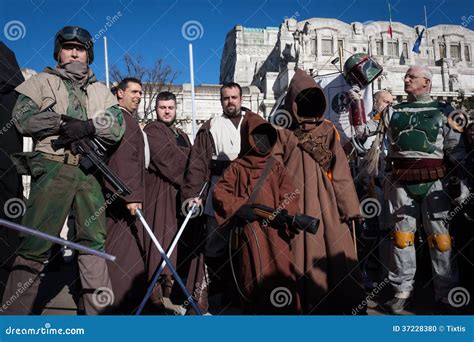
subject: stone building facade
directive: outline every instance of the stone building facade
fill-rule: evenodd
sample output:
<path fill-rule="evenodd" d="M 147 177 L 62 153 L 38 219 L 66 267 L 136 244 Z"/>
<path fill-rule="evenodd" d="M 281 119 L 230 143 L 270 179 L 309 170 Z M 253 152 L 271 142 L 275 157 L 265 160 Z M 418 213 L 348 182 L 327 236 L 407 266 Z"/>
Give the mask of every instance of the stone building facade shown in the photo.
<path fill-rule="evenodd" d="M 337 72 L 350 55 L 360 52 L 369 53 L 383 66 L 384 71 L 374 84 L 374 90 L 388 89 L 396 96 L 398 101 L 402 101 L 406 96 L 403 90 L 403 76 L 410 65 L 419 64 L 429 66 L 434 75 L 432 95 L 446 101 L 457 101 L 474 94 L 474 71 L 473 62 L 474 32 L 463 25 L 438 25 L 427 29 L 421 25 L 413 27 L 397 22 L 392 22 L 393 38 L 388 35 L 389 21 L 375 21 L 346 23 L 336 19 L 316 18 L 300 21 L 291 18 L 286 20 L 278 27 L 250 28 L 237 25 L 227 34 L 221 60 L 219 83 L 234 81 L 244 86 L 244 106 L 265 116 L 269 115 L 276 101 L 286 90 L 296 68 L 301 68 L 313 75 L 323 75 Z M 198 126 L 210 117 L 222 113 L 219 98 L 219 85 L 203 85 L 196 87 L 196 117 Z M 178 96 L 178 121 L 187 132 L 191 134 L 191 88 L 189 84 L 171 88 Z M 418 36 L 424 30 L 420 55 L 411 51 Z M 331 63 L 336 57 L 340 57 L 340 62 Z"/>
<path fill-rule="evenodd" d="M 384 68 L 383 74 L 376 82 L 374 89 L 390 89 L 400 101 L 405 95 L 403 89 L 403 77 L 409 65 L 418 64 L 428 65 L 434 74 L 432 95 L 448 101 L 458 100 L 461 96 L 472 96 L 474 91 L 474 73 L 472 51 L 474 44 L 474 32 L 461 25 L 438 25 L 427 29 L 421 25 L 412 27 L 396 22 L 392 22 L 393 38 L 388 35 L 389 21 L 345 23 L 336 19 L 314 18 L 298 22 L 294 19 L 286 19 L 279 28 L 273 27 L 258 29 L 235 26 L 227 35 L 221 62 L 220 82 L 234 81 L 255 86 L 263 93 L 263 99 L 260 108 L 264 114 L 268 114 L 277 98 L 285 91 L 294 73 L 295 66 L 315 75 L 321 75 L 338 72 L 338 68 L 352 54 L 362 52 L 371 54 Z M 411 51 L 418 36 L 424 30 L 420 55 Z M 336 57 L 340 57 L 341 63 L 331 64 Z"/>

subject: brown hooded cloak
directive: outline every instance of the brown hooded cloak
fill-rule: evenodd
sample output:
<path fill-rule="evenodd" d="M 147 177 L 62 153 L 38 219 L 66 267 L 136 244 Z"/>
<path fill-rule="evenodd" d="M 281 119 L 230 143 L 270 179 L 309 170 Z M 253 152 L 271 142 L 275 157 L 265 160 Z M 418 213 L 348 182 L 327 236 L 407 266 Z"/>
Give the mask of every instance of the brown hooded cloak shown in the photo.
<path fill-rule="evenodd" d="M 150 164 L 145 176 L 146 200 L 145 216 L 156 237 L 166 252 L 169 248 L 178 230 L 177 223 L 177 201 L 178 192 L 183 182 L 183 177 L 187 164 L 191 145 L 189 139 L 185 133 L 175 127 L 175 131 L 162 122 L 156 121 L 147 125 L 144 130 L 148 138 L 150 149 Z M 148 280 L 152 279 L 155 272 L 162 262 L 161 255 L 147 234 L 144 239 L 147 253 L 146 263 L 148 276 Z M 176 267 L 177 251 L 175 250 L 169 259 Z M 163 275 L 171 276 L 170 268 L 164 267 Z M 184 146 L 178 146 L 176 132 L 180 136 Z"/>
<path fill-rule="evenodd" d="M 110 312 L 125 314 L 132 314 L 140 302 L 146 290 L 146 284 L 143 243 L 143 228 L 137 218 L 131 215 L 126 207 L 127 203 L 141 203 L 144 208 L 145 193 L 144 182 L 145 176 L 144 141 L 142 132 L 137 122 L 128 111 L 122 108 L 123 115 L 126 127 L 124 135 L 120 143 L 111 156 L 108 165 L 132 191 L 130 195 L 117 197 L 115 189 L 106 181 L 105 191 L 106 203 L 110 202 L 106 209 L 107 225 L 106 251 L 117 257 L 116 261 L 107 261 L 108 268 L 114 294 L 114 304 Z"/>
<path fill-rule="evenodd" d="M 314 235 L 302 232 L 291 241 L 298 278 L 298 290 L 301 300 L 303 312 L 307 314 L 329 314 L 350 313 L 352 309 L 362 302 L 364 293 L 360 283 L 361 278 L 352 236 L 347 221 L 360 216 L 359 203 L 346 157 L 339 141 L 339 135 L 332 123 L 321 118 L 326 106 L 324 95 L 313 79 L 301 70 L 297 70 L 290 84 L 285 101 L 285 109 L 291 122 L 289 129 L 283 128 L 278 129 L 278 141 L 273 151 L 276 158 L 283 162 L 295 185 L 301 192 L 299 204 L 305 214 L 321 219 L 318 232 Z M 316 159 L 300 147 L 296 134 L 304 134 L 318 144 Z M 312 92 L 306 106 L 296 100 L 299 95 L 303 97 L 310 88 Z M 322 155 L 327 157 L 317 161 Z"/>
<path fill-rule="evenodd" d="M 271 314 L 293 314 L 301 312 L 296 289 L 296 278 L 290 242 L 294 235 L 284 228 L 277 228 L 272 220 L 256 221 L 249 223 L 238 223 L 235 219 L 231 219 L 240 207 L 247 203 L 264 169 L 267 162 L 271 158 L 271 150 L 264 154 L 258 152 L 252 133 L 259 129 L 269 136 L 272 148 L 276 141 L 276 131 L 271 125 L 259 116 L 251 116 L 242 127 L 241 152 L 238 159 L 234 160 L 218 182 L 214 190 L 213 197 L 216 220 L 220 226 L 227 225 L 224 229 L 231 229 L 240 224 L 244 225 L 240 238 L 239 248 L 241 253 L 241 289 L 247 300 L 243 300 L 244 312 L 248 313 Z M 295 214 L 298 210 L 299 191 L 294 187 L 282 163 L 275 160 L 271 169 L 252 203 L 260 204 L 273 208 L 287 209 L 290 214 Z"/>

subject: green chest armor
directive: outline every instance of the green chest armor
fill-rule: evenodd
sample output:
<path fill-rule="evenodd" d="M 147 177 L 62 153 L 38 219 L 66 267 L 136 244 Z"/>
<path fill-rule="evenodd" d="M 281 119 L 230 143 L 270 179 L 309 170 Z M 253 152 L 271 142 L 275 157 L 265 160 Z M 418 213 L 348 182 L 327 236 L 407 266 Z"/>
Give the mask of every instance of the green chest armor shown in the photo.
<path fill-rule="evenodd" d="M 416 151 L 428 153 L 433 153 L 436 148 L 435 144 L 442 125 L 443 114 L 439 102 L 430 102 L 432 103 L 414 104 L 401 104 L 394 107 L 394 111 L 389 124 L 389 132 L 392 143 L 392 148 L 396 151 Z"/>
<path fill-rule="evenodd" d="M 396 151 L 415 151 L 427 153 L 433 153 L 436 149 L 436 144 L 437 138 L 443 123 L 443 103 L 435 102 L 421 104 L 411 103 L 405 103 L 395 106 L 389 125 L 389 132 L 392 143 L 392 149 Z M 414 199 L 419 200 L 424 197 L 434 183 L 432 180 L 428 182 L 422 182 L 414 184 L 405 184 L 405 188 L 408 194 Z"/>

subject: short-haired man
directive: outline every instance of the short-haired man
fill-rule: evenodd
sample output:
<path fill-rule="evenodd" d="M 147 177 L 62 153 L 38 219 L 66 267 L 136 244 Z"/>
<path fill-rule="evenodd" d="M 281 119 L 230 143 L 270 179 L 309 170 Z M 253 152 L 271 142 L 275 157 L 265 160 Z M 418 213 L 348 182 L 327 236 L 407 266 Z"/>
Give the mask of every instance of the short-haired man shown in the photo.
<path fill-rule="evenodd" d="M 142 85 L 139 79 L 133 78 L 125 78 L 118 85 L 116 89 L 116 95 L 126 126 L 124 135 L 120 143 L 111 155 L 108 165 L 132 191 L 128 196 L 117 192 L 107 181 L 105 187 L 105 194 L 109 202 L 106 213 L 107 217 L 107 227 L 106 252 L 116 256 L 115 262 L 108 262 L 108 266 L 114 294 L 114 306 L 108 311 L 123 314 L 132 314 L 140 302 L 146 290 L 146 283 L 143 247 L 143 228 L 135 216 L 136 209 L 142 208 L 145 198 L 145 167 L 144 140 L 142 131 L 138 124 L 136 117 L 142 94 Z"/>
<path fill-rule="evenodd" d="M 176 98 L 173 93 L 166 91 L 158 94 L 156 100 L 156 108 L 157 120 L 146 125 L 144 131 L 147 135 L 150 151 L 150 162 L 145 177 L 145 217 L 152 228 L 156 237 L 163 247 L 167 251 L 177 233 L 177 209 L 176 205 L 178 193 L 183 183 L 185 170 L 188 163 L 188 159 L 191 146 L 189 139 L 185 133 L 174 125 L 176 120 Z M 163 297 L 169 297 L 173 283 L 169 268 L 165 268 L 159 283 L 152 292 L 151 301 L 159 310 L 164 308 Z M 147 273 L 148 281 L 152 280 L 162 261 L 161 256 L 150 238 L 146 234 L 145 242 Z M 169 259 L 176 265 L 176 250 Z"/>
<path fill-rule="evenodd" d="M 392 115 L 387 127 L 389 168 L 391 167 L 390 182 L 385 182 L 390 212 L 394 226 L 393 268 L 389 274 L 389 280 L 395 290 L 394 298 L 385 304 L 394 313 L 400 313 L 406 306 L 413 293 L 416 267 L 415 242 L 415 231 L 422 224 L 426 234 L 431 256 L 435 299 L 444 309 L 448 304 L 448 292 L 457 285 L 458 277 L 456 264 L 453 259 L 451 234 L 445 218 L 449 211 L 451 203 L 460 202 L 466 195 L 467 189 L 464 184 L 462 172 L 466 152 L 459 127 L 450 120 L 453 108 L 445 103 L 433 100 L 430 95 L 433 75 L 427 66 L 411 66 L 404 76 L 404 88 L 408 96 L 407 101 L 394 106 Z M 460 183 L 454 193 L 448 187 L 448 175 L 459 175 Z"/>
<path fill-rule="evenodd" d="M 191 153 L 186 175 L 186 180 L 182 189 L 182 201 L 191 199 L 190 204 L 194 202 L 200 204 L 204 203 L 204 211 L 206 223 L 206 239 L 204 251 L 208 272 L 214 287 L 228 295 L 233 295 L 227 292 L 234 287 L 227 257 L 230 231 L 217 231 L 217 223 L 214 216 L 214 211 L 212 203 L 212 191 L 226 168 L 230 165 L 231 161 L 237 158 L 241 149 L 241 129 L 243 122 L 253 115 L 258 115 L 242 107 L 242 90 L 239 84 L 232 82 L 223 85 L 220 90 L 220 99 L 223 113 L 205 122 L 198 131 Z M 209 182 L 208 191 L 204 201 L 195 198 L 205 182 Z"/>

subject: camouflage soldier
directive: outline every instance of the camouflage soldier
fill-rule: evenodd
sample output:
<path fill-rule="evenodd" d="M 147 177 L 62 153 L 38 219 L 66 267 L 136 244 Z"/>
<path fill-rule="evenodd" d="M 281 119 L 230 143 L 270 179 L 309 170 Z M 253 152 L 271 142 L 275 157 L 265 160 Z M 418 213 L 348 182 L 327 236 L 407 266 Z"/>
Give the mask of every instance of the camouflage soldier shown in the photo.
<path fill-rule="evenodd" d="M 80 156 L 70 152 L 74 142 L 87 137 L 96 137 L 109 146 L 119 142 L 124 132 L 123 116 L 114 97 L 104 84 L 97 82 L 95 75 L 89 67 L 93 60 L 93 41 L 89 32 L 79 27 L 66 26 L 55 35 L 54 59 L 59 63 L 55 68 L 47 68 L 15 88 L 20 94 L 13 112 L 17 129 L 23 134 L 34 138 L 34 152 L 17 155 L 18 168 L 32 175 L 31 191 L 22 224 L 58 236 L 70 210 L 74 211 L 77 242 L 94 249 L 103 251 L 105 242 L 105 201 L 98 181 L 94 175 L 84 170 L 80 165 Z M 40 283 L 40 274 L 51 257 L 52 242 L 24 235 L 6 287 L 3 303 L 7 301 L 17 292 L 18 284 L 28 283 L 29 287 L 7 308 L 10 314 L 32 314 Z M 92 255 L 82 254 L 78 257 L 81 284 L 84 292 L 84 307 L 87 314 L 98 314 L 99 308 L 93 296 L 97 289 L 107 288 L 111 295 L 111 285 L 105 260 Z M 51 142 L 59 139 L 66 147 L 54 150 Z"/>

